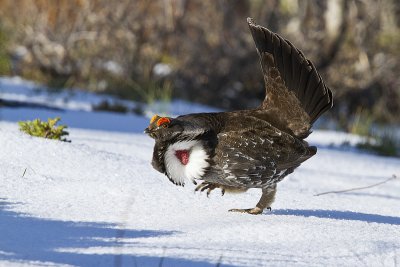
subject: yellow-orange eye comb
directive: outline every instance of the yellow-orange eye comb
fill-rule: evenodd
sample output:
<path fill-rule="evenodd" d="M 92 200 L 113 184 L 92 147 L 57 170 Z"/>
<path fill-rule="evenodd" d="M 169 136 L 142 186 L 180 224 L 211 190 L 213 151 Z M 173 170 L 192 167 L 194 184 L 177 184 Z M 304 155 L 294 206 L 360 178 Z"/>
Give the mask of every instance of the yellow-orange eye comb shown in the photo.
<path fill-rule="evenodd" d="M 161 117 L 163 118 L 158 119 L 157 124 L 157 126 L 162 126 L 160 125 L 168 124 L 170 123 L 170 119 L 166 117 Z"/>
<path fill-rule="evenodd" d="M 157 114 L 153 116 L 152 117 L 150 121 L 150 124 L 154 123 L 155 121 L 159 116 Z"/>

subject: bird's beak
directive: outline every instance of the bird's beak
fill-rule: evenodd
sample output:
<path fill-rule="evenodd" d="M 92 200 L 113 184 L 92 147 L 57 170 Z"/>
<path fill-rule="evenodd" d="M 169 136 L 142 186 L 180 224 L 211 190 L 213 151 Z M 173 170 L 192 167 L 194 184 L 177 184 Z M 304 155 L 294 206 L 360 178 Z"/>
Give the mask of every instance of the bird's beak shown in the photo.
<path fill-rule="evenodd" d="M 148 126 L 144 131 L 145 134 L 150 134 L 151 131 Z"/>

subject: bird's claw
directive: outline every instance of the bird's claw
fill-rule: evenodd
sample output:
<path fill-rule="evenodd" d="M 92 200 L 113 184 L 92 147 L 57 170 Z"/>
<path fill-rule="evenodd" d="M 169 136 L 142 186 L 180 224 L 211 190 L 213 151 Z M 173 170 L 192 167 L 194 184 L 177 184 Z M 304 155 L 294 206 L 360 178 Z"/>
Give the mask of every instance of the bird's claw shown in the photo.
<path fill-rule="evenodd" d="M 206 194 L 208 198 L 211 192 L 211 191 L 217 188 L 219 188 L 219 186 L 215 184 L 207 182 L 203 182 L 195 188 L 195 192 L 196 192 L 200 190 L 200 192 L 207 190 L 207 192 Z M 224 195 L 225 191 L 226 190 L 222 189 L 222 195 Z"/>

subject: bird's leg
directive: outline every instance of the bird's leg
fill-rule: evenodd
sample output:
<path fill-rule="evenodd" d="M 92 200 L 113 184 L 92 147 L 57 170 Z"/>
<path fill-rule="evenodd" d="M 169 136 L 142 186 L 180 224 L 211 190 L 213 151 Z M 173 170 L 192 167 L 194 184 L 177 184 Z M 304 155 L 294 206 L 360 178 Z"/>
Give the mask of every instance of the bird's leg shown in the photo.
<path fill-rule="evenodd" d="M 238 212 L 252 214 L 256 215 L 257 214 L 261 214 L 265 208 L 271 210 L 271 205 L 274 201 L 275 200 L 276 188 L 276 184 L 275 186 L 267 188 L 263 188 L 262 191 L 262 195 L 258 203 L 257 203 L 256 207 L 248 209 L 231 209 L 228 211 L 234 212 Z"/>
<path fill-rule="evenodd" d="M 205 181 L 203 182 L 195 188 L 195 191 L 199 191 L 200 190 L 202 192 L 206 190 L 207 190 L 207 196 L 208 198 L 212 190 L 216 189 L 221 187 L 217 184 L 211 183 Z M 225 190 L 223 188 L 222 191 L 222 196 Z"/>

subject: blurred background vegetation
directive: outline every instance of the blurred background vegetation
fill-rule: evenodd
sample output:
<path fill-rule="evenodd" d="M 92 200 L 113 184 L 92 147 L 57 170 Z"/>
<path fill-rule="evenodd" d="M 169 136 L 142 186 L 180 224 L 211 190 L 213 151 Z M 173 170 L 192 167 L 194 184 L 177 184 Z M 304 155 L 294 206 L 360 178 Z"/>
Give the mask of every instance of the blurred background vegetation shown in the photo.
<path fill-rule="evenodd" d="M 400 122 L 400 1 L 396 0 L 241 0 L 222 0 L 212 1 L 190 0 L 116 0 L 0 0 L 0 75 L 17 75 L 44 83 L 53 88 L 77 87 L 96 92 L 112 93 L 126 99 L 147 103 L 158 99 L 169 100 L 173 98 L 184 99 L 226 109 L 256 107 L 264 96 L 263 82 L 255 49 L 246 21 L 247 16 L 253 17 L 258 24 L 264 25 L 288 39 L 304 52 L 315 64 L 321 75 L 335 94 L 335 109 L 327 115 L 333 117 L 340 128 L 351 132 L 364 131 L 373 123 L 395 124 Z"/>

